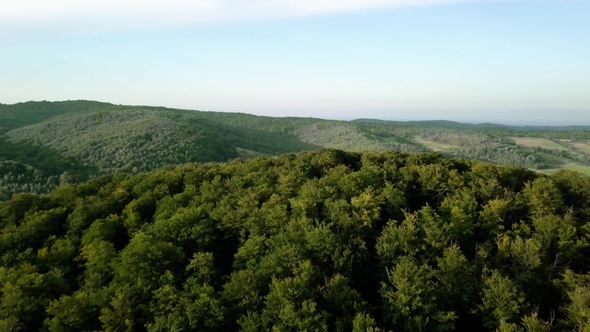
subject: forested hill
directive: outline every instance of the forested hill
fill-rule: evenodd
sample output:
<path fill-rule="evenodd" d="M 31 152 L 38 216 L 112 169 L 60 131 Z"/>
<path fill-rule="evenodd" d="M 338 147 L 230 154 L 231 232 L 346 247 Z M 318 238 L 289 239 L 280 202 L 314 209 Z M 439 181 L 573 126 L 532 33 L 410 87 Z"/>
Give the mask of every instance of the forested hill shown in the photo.
<path fill-rule="evenodd" d="M 11 129 L 17 128 L 32 124 L 38 123 L 53 117 L 88 111 L 94 111 L 111 108 L 115 105 L 114 104 L 91 101 L 80 100 L 78 101 L 49 102 L 44 101 L 36 102 L 28 102 L 13 104 L 0 104 L 0 134 L 4 134 Z"/>
<path fill-rule="evenodd" d="M 20 103 L 12 105 L 0 104 L 0 201 L 8 199 L 16 192 L 47 193 L 62 183 L 78 183 L 97 176 L 119 172 L 134 174 L 151 171 L 164 166 L 195 162 L 223 162 L 238 158 L 244 159 L 329 148 L 351 151 L 377 151 L 394 150 L 405 153 L 436 151 L 448 157 L 458 157 L 508 165 L 518 165 L 547 173 L 566 168 L 590 174 L 590 132 L 581 127 L 538 128 L 528 127 L 521 128 L 490 124 L 475 125 L 444 121 L 418 121 L 402 122 L 375 120 L 340 121 L 311 118 L 254 116 L 249 114 L 195 111 L 146 106 L 129 106 L 91 101 L 75 101 L 53 102 L 42 101 Z"/>
<path fill-rule="evenodd" d="M 218 163 L 182 165 L 133 176 L 122 174 L 100 177 L 79 185 L 64 184 L 48 195 L 18 194 L 0 205 L 0 330 L 5 331 L 358 331 L 587 331 L 590 327 L 590 178 L 564 169 L 548 177 L 517 166 L 500 166 L 461 159 L 447 159 L 436 153 L 407 155 L 393 151 L 350 153 L 334 150 L 321 151 Z"/>
<path fill-rule="evenodd" d="M 353 122 L 382 124 L 403 125 L 411 125 L 423 127 L 434 127 L 452 129 L 498 129 L 518 131 L 565 131 L 590 130 L 590 126 L 586 125 L 551 126 L 545 125 L 528 125 L 522 126 L 497 124 L 493 123 L 480 123 L 476 124 L 468 123 L 463 123 L 445 120 L 428 120 L 406 121 L 396 121 L 360 118 L 353 120 Z"/>

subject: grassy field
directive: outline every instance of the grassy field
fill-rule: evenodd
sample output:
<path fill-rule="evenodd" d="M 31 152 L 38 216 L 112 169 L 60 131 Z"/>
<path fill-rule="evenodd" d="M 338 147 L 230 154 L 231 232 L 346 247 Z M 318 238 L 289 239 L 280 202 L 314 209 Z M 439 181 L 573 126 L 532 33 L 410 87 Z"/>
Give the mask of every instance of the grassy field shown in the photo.
<path fill-rule="evenodd" d="M 590 154 L 590 145 L 589 143 L 581 142 L 575 142 L 566 144 L 575 150 L 583 153 Z"/>
<path fill-rule="evenodd" d="M 436 142 L 434 142 L 426 140 L 420 136 L 417 136 L 413 138 L 415 142 L 425 146 L 430 149 L 437 152 L 448 151 L 455 148 L 457 146 Z"/>
<path fill-rule="evenodd" d="M 582 173 L 590 176 L 590 166 L 586 166 L 578 164 L 568 164 L 563 167 L 571 170 Z"/>
<path fill-rule="evenodd" d="M 535 148 L 539 147 L 544 149 L 559 150 L 569 150 L 569 149 L 561 145 L 550 140 L 541 138 L 525 137 L 508 137 L 512 140 L 518 145 L 524 147 L 531 148 Z"/>
<path fill-rule="evenodd" d="M 590 166 L 581 165 L 576 163 L 571 163 L 571 162 L 565 164 L 558 168 L 549 169 L 541 170 L 540 172 L 545 174 L 549 174 L 549 175 L 554 173 L 560 169 L 564 168 L 569 170 L 574 171 L 590 176 Z"/>

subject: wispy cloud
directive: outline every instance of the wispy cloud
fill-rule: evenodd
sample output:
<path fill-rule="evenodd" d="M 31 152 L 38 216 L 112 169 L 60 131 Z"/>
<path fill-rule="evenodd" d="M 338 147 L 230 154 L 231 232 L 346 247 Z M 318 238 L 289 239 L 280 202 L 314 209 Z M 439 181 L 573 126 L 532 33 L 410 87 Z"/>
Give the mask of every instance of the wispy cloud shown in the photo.
<path fill-rule="evenodd" d="M 269 20 L 301 16 L 380 8 L 434 5 L 480 1 L 484 0 L 54 0 L 50 1 L 28 0 L 0 0 L 0 23 L 16 25 L 69 25 L 73 24 L 100 25 L 115 27 L 127 26 L 132 27 L 164 26 L 182 24 L 204 24 L 243 21 Z"/>

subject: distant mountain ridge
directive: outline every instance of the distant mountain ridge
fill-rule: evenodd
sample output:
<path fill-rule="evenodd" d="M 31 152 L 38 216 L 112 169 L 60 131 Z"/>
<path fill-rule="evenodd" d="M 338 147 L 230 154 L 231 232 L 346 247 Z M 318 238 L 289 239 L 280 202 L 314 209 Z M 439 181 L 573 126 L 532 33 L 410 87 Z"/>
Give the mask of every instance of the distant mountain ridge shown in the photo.
<path fill-rule="evenodd" d="M 311 121 L 329 121 L 346 122 L 346 121 L 317 118 L 283 117 L 262 116 L 239 112 L 227 112 L 201 111 L 185 109 L 176 109 L 159 106 L 129 105 L 117 105 L 112 103 L 87 100 L 69 100 L 65 101 L 30 101 L 13 104 L 6 104 L 0 103 L 0 119 L 2 123 L 0 127 L 0 135 L 8 130 L 39 122 L 53 117 L 90 111 L 124 108 L 159 110 L 167 110 L 183 112 L 199 112 L 207 115 L 207 117 L 218 121 L 227 115 L 234 115 L 245 118 L 267 119 L 277 119 L 273 122 L 300 120 L 305 119 Z M 521 126 L 492 123 L 487 122 L 475 124 L 444 120 L 412 120 L 406 121 L 360 118 L 349 122 L 354 122 L 407 125 L 461 129 L 486 129 L 531 130 L 590 130 L 590 125 L 570 125 L 560 126 L 538 125 L 525 125 Z"/>
<path fill-rule="evenodd" d="M 522 126 L 498 124 L 494 123 L 483 123 L 475 124 L 458 122 L 446 120 L 418 120 L 404 121 L 386 120 L 362 118 L 352 120 L 352 122 L 375 123 L 388 124 L 411 125 L 428 127 L 428 126 L 445 128 L 464 129 L 501 129 L 521 131 L 556 130 L 562 131 L 569 130 L 590 130 L 590 126 L 582 125 L 550 126 L 544 125 L 534 126 L 536 125 L 526 125 Z"/>

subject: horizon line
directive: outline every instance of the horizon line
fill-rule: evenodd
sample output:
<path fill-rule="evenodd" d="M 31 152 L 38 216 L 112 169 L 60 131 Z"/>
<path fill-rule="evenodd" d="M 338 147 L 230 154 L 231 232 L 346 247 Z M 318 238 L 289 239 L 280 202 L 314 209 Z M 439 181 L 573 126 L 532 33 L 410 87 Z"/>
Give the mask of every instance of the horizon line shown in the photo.
<path fill-rule="evenodd" d="M 340 118 L 326 118 L 307 116 L 296 116 L 290 115 L 286 116 L 276 115 L 257 114 L 252 112 L 243 111 L 205 110 L 196 108 L 174 107 L 160 105 L 124 104 L 88 99 L 44 100 L 30 100 L 22 102 L 8 103 L 4 103 L 0 102 L 0 105 L 11 106 L 20 104 L 48 102 L 49 103 L 76 102 L 82 101 L 109 104 L 114 106 L 131 107 L 138 107 L 161 108 L 172 110 L 203 112 L 225 113 L 232 114 L 243 114 L 262 117 L 281 118 L 305 118 L 332 121 L 352 122 L 362 120 L 373 120 L 387 122 L 398 122 L 402 123 L 415 122 L 449 122 L 459 124 L 479 126 L 484 125 L 498 125 L 508 127 L 524 128 L 529 127 L 545 127 L 549 128 L 580 127 L 590 127 L 590 123 L 586 124 L 562 124 L 556 125 L 539 123 L 535 124 L 528 122 L 521 121 L 499 122 L 492 120 L 479 120 L 475 121 L 469 120 L 452 120 L 443 118 L 401 119 L 368 117 Z M 398 111 L 403 111 L 403 109 L 399 109 Z"/>

